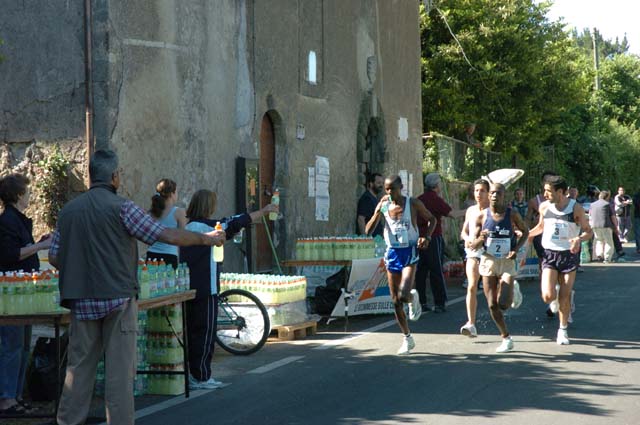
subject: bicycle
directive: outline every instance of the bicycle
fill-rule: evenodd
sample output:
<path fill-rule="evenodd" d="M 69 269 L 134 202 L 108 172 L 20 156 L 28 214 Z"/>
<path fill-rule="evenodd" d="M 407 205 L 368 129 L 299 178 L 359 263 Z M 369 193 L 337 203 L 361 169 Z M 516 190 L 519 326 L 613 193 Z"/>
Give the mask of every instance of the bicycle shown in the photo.
<path fill-rule="evenodd" d="M 265 306 L 253 293 L 240 289 L 229 289 L 218 295 L 218 307 L 216 341 L 225 351 L 237 355 L 248 355 L 257 351 L 265 344 L 270 332 L 270 320 Z"/>

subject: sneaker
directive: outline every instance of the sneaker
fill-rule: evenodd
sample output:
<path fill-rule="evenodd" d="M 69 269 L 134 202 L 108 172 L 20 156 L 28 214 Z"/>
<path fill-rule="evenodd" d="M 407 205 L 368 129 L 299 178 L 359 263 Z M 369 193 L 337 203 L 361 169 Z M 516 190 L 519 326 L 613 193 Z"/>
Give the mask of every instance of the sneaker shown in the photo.
<path fill-rule="evenodd" d="M 474 324 L 466 323 L 465 325 L 460 328 L 460 333 L 465 336 L 473 338 L 478 336 L 477 331 L 477 330 Z"/>
<path fill-rule="evenodd" d="M 557 299 L 555 300 L 553 300 L 549 305 L 549 310 L 555 315 L 559 310 L 559 303 Z"/>
<path fill-rule="evenodd" d="M 399 355 L 406 355 L 410 354 L 412 349 L 415 347 L 415 343 L 413 337 L 410 335 L 404 337 L 403 342 L 400 348 L 397 353 Z"/>
<path fill-rule="evenodd" d="M 208 389 L 215 389 L 220 388 L 227 385 L 224 383 L 216 380 L 212 377 L 205 381 L 197 381 L 194 377 L 190 375 L 189 378 L 189 387 L 191 390 Z"/>
<path fill-rule="evenodd" d="M 556 341 L 558 345 L 569 345 L 570 341 L 568 337 L 568 333 L 567 329 L 558 329 L 557 337 Z"/>
<path fill-rule="evenodd" d="M 412 296 L 412 302 L 408 303 L 409 311 L 409 320 L 414 321 L 418 321 L 422 313 L 422 309 L 419 300 L 419 296 L 416 289 L 412 289 L 410 292 Z"/>
<path fill-rule="evenodd" d="M 513 350 L 514 346 L 514 345 L 513 341 L 511 337 L 506 337 L 508 338 L 503 338 L 502 342 L 498 348 L 496 350 L 497 353 L 503 353 L 508 352 Z"/>
<path fill-rule="evenodd" d="M 513 283 L 514 288 L 513 301 L 511 305 L 512 308 L 515 309 L 519 308 L 523 301 L 523 296 L 520 289 L 519 284 L 515 279 Z"/>
<path fill-rule="evenodd" d="M 436 305 L 433 311 L 436 313 L 443 313 L 447 311 L 445 306 L 442 306 Z"/>

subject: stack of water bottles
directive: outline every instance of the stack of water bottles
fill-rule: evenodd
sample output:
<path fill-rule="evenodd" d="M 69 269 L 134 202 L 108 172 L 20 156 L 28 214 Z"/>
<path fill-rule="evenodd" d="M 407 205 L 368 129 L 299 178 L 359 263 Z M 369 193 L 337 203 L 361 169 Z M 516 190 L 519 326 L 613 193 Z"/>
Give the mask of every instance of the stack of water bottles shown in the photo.
<path fill-rule="evenodd" d="M 146 352 L 145 359 L 148 370 L 163 371 L 183 371 L 183 350 L 177 338 L 184 339 L 184 332 L 182 324 L 182 306 L 177 304 L 149 310 L 146 328 Z M 146 388 L 147 394 L 170 395 L 183 394 L 185 382 L 183 374 L 159 375 L 148 375 Z"/>
<path fill-rule="evenodd" d="M 303 322 L 307 320 L 306 290 L 307 284 L 306 277 L 301 276 L 268 275 L 250 274 L 222 273 L 220 279 L 221 291 L 236 288 L 245 290 L 257 296 L 267 309 L 272 326 L 288 325 Z M 234 302 L 233 298 L 229 298 L 229 302 Z"/>
<path fill-rule="evenodd" d="M 379 242 L 370 237 L 351 235 L 345 236 L 333 237 L 324 237 L 302 238 L 296 240 L 296 259 L 303 261 L 348 261 L 358 259 L 376 258 L 377 256 L 381 256 L 377 249 Z"/>
<path fill-rule="evenodd" d="M 145 299 L 157 297 L 171 294 L 188 290 L 190 286 L 190 280 L 189 269 L 185 263 L 180 263 L 175 271 L 172 266 L 167 264 L 162 260 L 153 260 L 146 262 L 141 258 L 138 262 L 138 280 L 140 287 L 140 298 Z"/>
<path fill-rule="evenodd" d="M 42 313 L 59 312 L 64 312 L 69 311 L 59 306 L 60 299 L 58 281 L 59 276 L 57 270 L 47 270 L 40 272 L 35 272 L 27 273 L 21 270 L 19 271 L 11 271 L 0 273 L 0 314 L 5 315 L 26 315 Z"/>

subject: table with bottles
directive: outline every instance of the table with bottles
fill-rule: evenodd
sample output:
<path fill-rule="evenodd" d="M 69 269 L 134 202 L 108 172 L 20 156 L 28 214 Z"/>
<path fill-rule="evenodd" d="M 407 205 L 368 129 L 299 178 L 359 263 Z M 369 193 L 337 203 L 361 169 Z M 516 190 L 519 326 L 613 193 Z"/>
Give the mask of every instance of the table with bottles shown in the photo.
<path fill-rule="evenodd" d="M 40 325 L 53 325 L 56 348 L 56 367 L 59 371 L 61 362 L 60 328 L 71 323 L 71 315 L 69 310 L 59 306 L 59 275 L 57 270 L 45 270 L 41 272 L 26 273 L 21 271 L 0 273 L 0 325 L 9 326 Z M 190 290 L 189 271 L 185 264 L 180 264 L 176 270 L 162 262 L 151 261 L 146 263 L 141 259 L 138 264 L 138 279 L 140 287 L 138 309 L 147 318 L 146 311 L 151 311 L 147 320 L 160 330 L 150 338 L 153 349 L 153 343 L 171 333 L 178 339 L 178 333 L 186 336 L 186 322 L 185 307 L 187 301 L 195 298 L 195 290 Z M 168 352 L 174 363 L 181 363 L 181 371 L 175 368 L 163 367 L 138 368 L 137 375 L 180 376 L 178 383 L 184 390 L 185 396 L 189 398 L 188 377 L 188 350 L 186 338 L 182 337 L 182 347 L 176 345 L 175 350 L 161 350 L 161 355 L 152 354 L 151 360 L 163 362 Z M 56 396 L 53 417 L 58 406 L 60 394 L 56 390 Z M 52 414 L 33 414 L 28 417 L 52 417 Z M 60 388 L 61 377 L 57 375 L 56 388 Z M 162 348 L 173 347 L 173 341 Z M 176 393 L 175 382 L 171 390 Z M 177 323 L 170 323 L 173 318 Z M 146 333 L 141 339 L 146 340 Z"/>

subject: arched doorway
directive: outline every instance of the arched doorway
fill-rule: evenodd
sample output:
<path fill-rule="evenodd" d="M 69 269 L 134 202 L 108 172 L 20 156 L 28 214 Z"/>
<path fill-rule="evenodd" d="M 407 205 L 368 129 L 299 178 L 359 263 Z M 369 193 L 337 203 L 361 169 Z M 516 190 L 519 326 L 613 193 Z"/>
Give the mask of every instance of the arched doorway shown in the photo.
<path fill-rule="evenodd" d="M 260 134 L 259 159 L 260 202 L 260 209 L 270 203 L 275 180 L 275 138 L 273 122 L 266 113 L 262 118 Z M 273 266 L 273 255 L 264 224 L 261 222 L 256 224 L 255 228 L 256 232 L 256 245 L 254 255 L 256 272 L 267 272 L 272 270 Z M 273 231 L 274 227 L 272 222 L 267 220 L 270 234 L 273 235 Z"/>

